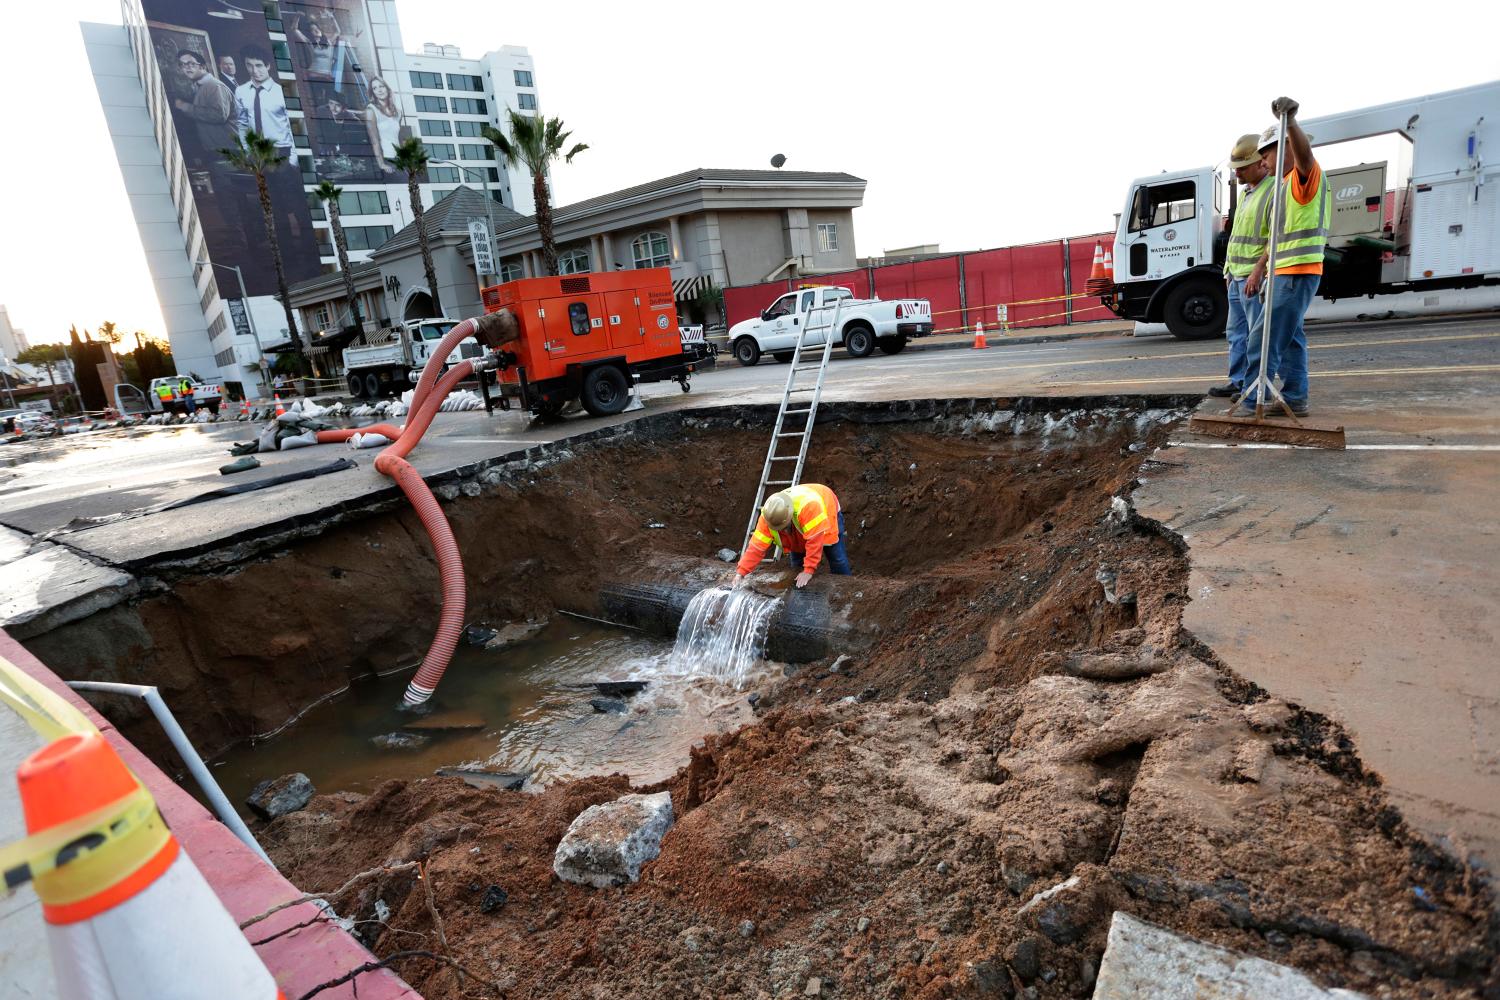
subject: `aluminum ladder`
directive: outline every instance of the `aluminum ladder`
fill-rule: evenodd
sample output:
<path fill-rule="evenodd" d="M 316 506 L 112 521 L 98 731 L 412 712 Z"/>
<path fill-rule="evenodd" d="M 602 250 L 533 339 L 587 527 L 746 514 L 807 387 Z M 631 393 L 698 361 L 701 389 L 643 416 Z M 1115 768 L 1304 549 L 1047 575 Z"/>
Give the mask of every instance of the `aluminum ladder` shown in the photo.
<path fill-rule="evenodd" d="M 814 326 L 813 317 L 819 313 L 828 314 L 827 306 L 809 312 L 794 349 L 787 380 L 741 549 L 742 553 L 747 548 L 760 515 L 760 510 L 768 495 L 800 483 L 833 345 L 833 332 L 837 330 L 843 300 L 840 296 L 831 311 L 831 320 L 824 326 Z M 809 336 L 817 329 L 826 335 L 816 362 L 803 363 L 803 351 Z M 799 376 L 816 373 L 811 384 L 799 384 Z M 781 443 L 794 439 L 796 451 L 792 454 Z M 781 471 L 790 463 L 794 463 L 789 473 Z"/>

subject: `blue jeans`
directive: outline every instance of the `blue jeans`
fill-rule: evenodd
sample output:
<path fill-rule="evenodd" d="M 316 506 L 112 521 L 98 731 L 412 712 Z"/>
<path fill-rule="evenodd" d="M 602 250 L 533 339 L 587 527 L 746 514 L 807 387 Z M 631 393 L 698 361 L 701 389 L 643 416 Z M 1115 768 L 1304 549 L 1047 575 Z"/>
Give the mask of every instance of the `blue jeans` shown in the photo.
<path fill-rule="evenodd" d="M 832 573 L 839 575 L 852 575 L 852 570 L 844 545 L 845 525 L 844 513 L 841 509 L 838 518 L 839 543 L 823 547 L 823 555 Z M 803 564 L 803 553 L 788 552 L 794 571 L 801 573 Z"/>
<path fill-rule="evenodd" d="M 1244 388 L 1254 377 L 1248 374 L 1248 337 L 1251 329 L 1258 329 L 1263 321 L 1262 301 L 1257 297 L 1245 295 L 1245 279 L 1232 279 L 1228 285 L 1229 314 L 1226 330 L 1229 347 L 1228 376 L 1230 382 L 1237 387 Z"/>
<path fill-rule="evenodd" d="M 1304 318 L 1321 280 L 1321 275 L 1279 275 L 1274 277 L 1274 306 L 1272 314 L 1270 345 L 1267 368 L 1268 376 L 1280 374 L 1283 382 L 1281 392 L 1288 403 L 1306 403 L 1308 399 L 1308 362 Z M 1253 325 L 1248 340 L 1247 383 L 1258 375 L 1261 358 L 1262 327 Z"/>

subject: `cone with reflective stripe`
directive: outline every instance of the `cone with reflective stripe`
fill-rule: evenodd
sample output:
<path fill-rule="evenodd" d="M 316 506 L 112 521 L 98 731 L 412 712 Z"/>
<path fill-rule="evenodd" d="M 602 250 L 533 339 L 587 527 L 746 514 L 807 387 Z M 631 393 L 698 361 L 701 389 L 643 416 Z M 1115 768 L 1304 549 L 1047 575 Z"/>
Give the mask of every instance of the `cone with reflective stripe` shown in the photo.
<path fill-rule="evenodd" d="M 249 417 L 250 413 L 250 409 L 248 403 L 248 398 L 242 397 L 242 403 L 240 413 L 241 416 Z"/>
<path fill-rule="evenodd" d="M 145 790 L 100 734 L 76 733 L 62 737 L 30 756 L 16 771 L 28 833 L 39 833 L 135 796 L 147 805 L 138 822 L 97 848 L 33 879 L 42 904 L 59 997 L 65 1000 L 160 1000 L 165 997 L 209 997 L 215 1000 L 276 1000 L 281 994 L 273 978 L 166 825 Z"/>
<path fill-rule="evenodd" d="M 1104 252 L 1104 258 L 1103 265 L 1106 279 L 1112 286 L 1115 279 L 1112 255 L 1112 249 L 1106 248 Z"/>
<path fill-rule="evenodd" d="M 987 343 L 984 330 L 984 326 L 982 322 L 976 322 L 975 329 L 975 336 L 973 344 L 973 349 L 987 349 Z"/>
<path fill-rule="evenodd" d="M 1103 294 L 1108 291 L 1112 284 L 1107 275 L 1104 264 L 1104 251 L 1100 242 L 1096 241 L 1090 276 L 1087 280 L 1085 287 L 1087 293 L 1091 295 Z"/>
<path fill-rule="evenodd" d="M 272 393 L 275 401 L 275 416 L 278 417 L 285 414 L 285 410 L 279 397 L 279 393 Z"/>

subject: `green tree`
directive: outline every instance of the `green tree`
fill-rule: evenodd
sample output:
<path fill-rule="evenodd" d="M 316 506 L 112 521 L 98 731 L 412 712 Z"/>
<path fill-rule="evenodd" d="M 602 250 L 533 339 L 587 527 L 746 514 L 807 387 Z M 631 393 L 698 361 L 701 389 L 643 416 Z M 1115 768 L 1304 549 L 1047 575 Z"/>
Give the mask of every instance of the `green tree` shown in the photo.
<path fill-rule="evenodd" d="M 579 153 L 589 148 L 585 143 L 576 144 L 564 154 L 563 149 L 572 133 L 564 129 L 562 119 L 520 114 L 515 109 L 507 109 L 510 132 L 509 136 L 490 126 L 484 126 L 483 136 L 494 145 L 507 165 L 523 165 L 531 174 L 536 208 L 535 217 L 541 240 L 544 260 L 548 275 L 558 275 L 557 254 L 547 176 L 548 165 L 560 156 L 568 163 Z"/>
<path fill-rule="evenodd" d="M 64 345 L 56 343 L 43 343 L 30 346 L 14 358 L 17 363 L 43 367 L 47 372 L 49 380 L 49 394 L 55 408 L 57 405 L 59 382 L 55 368 L 68 359 Z"/>
<path fill-rule="evenodd" d="M 348 301 L 352 325 L 358 327 L 363 325 L 356 291 L 348 257 L 346 240 L 341 221 L 339 199 L 344 191 L 328 180 L 322 180 L 314 190 L 315 195 L 326 205 L 340 268 Z"/>
<path fill-rule="evenodd" d="M 439 315 L 443 314 L 429 242 L 423 219 L 423 211 L 417 176 L 426 170 L 429 158 L 425 147 L 420 138 L 414 136 L 397 144 L 391 163 L 407 174 L 408 191 L 426 278 L 434 311 Z"/>
<path fill-rule="evenodd" d="M 112 346 L 119 344 L 123 337 L 123 333 L 117 329 L 114 322 L 107 320 L 101 323 L 96 333 L 97 338 L 104 341 Z"/>
<path fill-rule="evenodd" d="M 283 304 L 291 346 L 302 374 L 310 370 L 293 312 L 275 225 L 274 213 L 266 177 L 269 172 L 276 169 L 286 162 L 287 158 L 279 154 L 274 143 L 253 130 L 248 130 L 243 137 L 236 137 L 235 146 L 219 150 L 230 165 L 238 170 L 252 174 L 256 180 L 265 231 L 278 286 L 278 296 Z"/>

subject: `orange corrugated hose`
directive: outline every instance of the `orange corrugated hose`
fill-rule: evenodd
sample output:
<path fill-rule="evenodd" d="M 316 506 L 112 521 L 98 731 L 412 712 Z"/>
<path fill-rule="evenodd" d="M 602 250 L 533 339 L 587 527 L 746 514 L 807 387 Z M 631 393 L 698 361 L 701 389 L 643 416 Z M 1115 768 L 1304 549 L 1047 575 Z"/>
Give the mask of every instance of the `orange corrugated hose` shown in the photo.
<path fill-rule="evenodd" d="M 441 340 L 427 362 L 415 388 L 408 420 L 402 429 L 389 424 L 317 432 L 318 443 L 344 442 L 357 433 L 381 433 L 393 441 L 376 457 L 375 470 L 393 479 L 414 507 L 432 543 L 440 573 L 442 604 L 438 627 L 428 651 L 404 695 L 404 702 L 414 707 L 430 699 L 451 660 L 465 625 L 466 589 L 463 567 L 457 543 L 439 504 L 422 477 L 406 458 L 429 428 L 443 400 L 459 382 L 473 374 L 476 365 L 471 361 L 463 361 L 438 378 L 445 360 L 463 339 L 478 333 L 478 324 L 472 319 L 460 323 Z"/>

